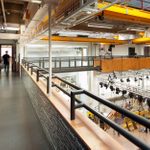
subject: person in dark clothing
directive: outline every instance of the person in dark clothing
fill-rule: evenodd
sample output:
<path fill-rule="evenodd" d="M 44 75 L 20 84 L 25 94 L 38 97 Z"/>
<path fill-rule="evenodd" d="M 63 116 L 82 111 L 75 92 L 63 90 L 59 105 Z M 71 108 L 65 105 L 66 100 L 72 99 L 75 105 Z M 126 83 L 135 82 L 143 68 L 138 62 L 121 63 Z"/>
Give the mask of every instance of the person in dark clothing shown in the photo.
<path fill-rule="evenodd" d="M 9 70 L 9 63 L 10 55 L 9 57 L 8 52 L 7 50 L 5 55 L 3 55 L 3 58 L 4 68 L 7 73 Z"/>

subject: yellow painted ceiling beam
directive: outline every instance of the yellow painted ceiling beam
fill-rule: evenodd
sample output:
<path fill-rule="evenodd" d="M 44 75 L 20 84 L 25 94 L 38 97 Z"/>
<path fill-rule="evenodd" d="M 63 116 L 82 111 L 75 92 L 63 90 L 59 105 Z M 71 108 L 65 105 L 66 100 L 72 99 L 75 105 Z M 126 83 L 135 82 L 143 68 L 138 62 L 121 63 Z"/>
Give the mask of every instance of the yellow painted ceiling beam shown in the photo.
<path fill-rule="evenodd" d="M 123 6 L 116 4 L 114 5 L 113 5 L 110 7 L 106 9 L 105 8 L 104 15 L 106 16 L 110 16 L 111 21 L 112 20 L 117 18 L 119 20 L 125 20 L 134 22 L 149 23 L 150 23 L 150 12 L 134 8 Z M 100 9 L 104 8 L 105 7 L 111 3 L 104 2 L 102 3 L 98 3 L 97 7 Z M 114 19 L 113 17 L 114 15 Z"/>
<path fill-rule="evenodd" d="M 57 36 L 52 36 L 52 41 L 56 41 L 69 42 L 87 42 L 100 43 L 115 44 L 126 44 L 127 42 L 128 41 L 119 40 L 115 40 L 100 38 L 91 38 L 77 37 L 71 37 Z M 46 37 L 41 38 L 41 40 L 48 40 L 48 39 L 47 35 Z"/>
<path fill-rule="evenodd" d="M 132 43 L 135 44 L 145 44 L 150 43 L 150 37 L 147 37 L 143 38 L 139 38 L 132 40 Z"/>

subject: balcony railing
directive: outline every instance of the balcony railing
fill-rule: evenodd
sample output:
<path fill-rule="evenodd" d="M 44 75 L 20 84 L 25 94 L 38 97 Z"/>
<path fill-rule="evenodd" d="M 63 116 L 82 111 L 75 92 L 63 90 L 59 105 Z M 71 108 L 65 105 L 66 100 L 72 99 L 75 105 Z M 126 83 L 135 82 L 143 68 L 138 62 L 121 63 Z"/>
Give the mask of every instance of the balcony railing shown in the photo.
<path fill-rule="evenodd" d="M 92 98 L 93 101 L 98 101 L 96 102 L 101 103 L 106 106 L 112 109 L 135 122 L 143 126 L 147 129 L 150 129 L 150 121 L 147 119 L 143 117 L 136 115 L 125 109 L 119 106 L 118 106 L 111 102 L 107 100 L 94 95 L 86 90 L 83 89 L 56 76 L 53 76 L 52 86 L 62 91 L 62 92 L 70 97 L 70 119 L 73 120 L 75 119 L 75 110 L 79 108 L 84 108 L 96 116 L 102 121 L 108 125 L 119 133 L 134 144 L 140 148 L 145 150 L 149 150 L 150 148 L 150 146 L 146 144 L 142 141 L 123 128 L 113 121 L 107 118 L 100 113 L 99 113 L 92 108 L 86 104 L 82 102 L 82 97 L 76 97 L 82 95 L 86 95 L 87 97 Z M 43 77 L 46 79 L 47 87 L 47 94 L 49 91 L 49 82 L 48 71 L 39 67 L 32 63 L 25 60 L 23 60 L 23 65 L 29 70 L 30 67 L 31 69 L 31 76 L 33 72 L 35 73 L 37 78 L 37 83 L 39 80 L 39 78 Z M 64 88 L 59 84 L 61 83 L 66 84 L 70 89 L 69 91 Z"/>

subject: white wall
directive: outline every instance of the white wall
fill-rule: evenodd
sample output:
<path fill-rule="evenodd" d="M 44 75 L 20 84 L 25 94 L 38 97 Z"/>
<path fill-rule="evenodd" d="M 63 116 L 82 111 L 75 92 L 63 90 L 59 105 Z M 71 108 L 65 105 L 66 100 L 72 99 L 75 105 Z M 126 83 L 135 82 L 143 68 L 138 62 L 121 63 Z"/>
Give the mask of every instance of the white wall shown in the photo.
<path fill-rule="evenodd" d="M 137 53 L 137 55 L 142 55 L 143 54 L 143 50 L 144 46 L 142 45 L 128 44 L 124 45 L 116 45 L 115 48 L 112 49 L 112 54 L 114 55 L 118 55 L 127 56 L 128 54 L 128 48 L 131 47 L 135 47 L 135 53 Z"/>
<path fill-rule="evenodd" d="M 88 52 L 89 50 L 88 55 L 92 54 L 91 53 L 91 44 L 89 43 L 84 43 L 68 42 L 53 42 L 52 45 L 52 57 L 56 57 L 71 56 L 82 56 L 82 51 L 83 49 L 87 49 Z M 36 44 L 31 44 L 26 46 L 27 56 L 28 57 L 48 57 L 48 44 L 46 43 L 34 43 Z"/>
<path fill-rule="evenodd" d="M 91 56 L 92 55 L 94 56 L 105 55 L 109 47 L 109 45 L 103 45 L 104 50 L 103 53 L 105 54 L 100 54 L 100 43 L 96 43 L 98 44 L 96 45 L 92 43 L 86 43 L 68 42 L 52 42 L 52 47 L 53 45 L 52 52 L 52 57 L 56 57 L 71 56 L 81 56 L 82 54 L 82 50 L 79 50 L 79 48 L 86 48 L 88 52 L 87 51 L 87 55 Z M 37 43 L 33 43 L 33 45 L 38 45 L 43 44 L 43 46 L 33 47 L 26 46 L 26 53 L 27 51 L 26 57 L 48 57 L 48 44 L 47 42 L 39 41 L 35 42 Z M 131 44 L 128 44 L 124 45 L 116 45 L 115 48 L 112 48 L 112 54 L 115 55 L 128 56 L 128 48 L 131 47 L 135 47 L 135 52 L 136 50 L 137 55 L 143 55 L 143 53 L 144 45 L 137 45 Z"/>

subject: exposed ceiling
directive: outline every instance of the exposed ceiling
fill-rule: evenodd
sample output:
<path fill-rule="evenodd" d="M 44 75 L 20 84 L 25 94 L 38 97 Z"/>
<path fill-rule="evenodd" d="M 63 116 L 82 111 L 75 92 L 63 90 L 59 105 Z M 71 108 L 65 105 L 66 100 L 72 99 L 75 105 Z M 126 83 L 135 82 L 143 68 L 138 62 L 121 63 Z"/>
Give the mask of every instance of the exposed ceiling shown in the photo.
<path fill-rule="evenodd" d="M 145 14 L 146 13 L 150 15 L 150 1 L 148 0 L 90 0 L 83 0 L 84 3 L 82 5 L 81 0 L 61 0 L 62 3 L 56 8 L 55 13 L 54 20 L 55 22 L 53 28 L 53 33 L 63 36 L 70 36 L 70 35 L 74 36 L 76 31 L 76 36 L 83 36 L 101 38 L 107 38 L 112 39 L 115 35 L 119 35 L 120 37 L 124 36 L 128 39 L 137 38 L 141 32 L 144 33 L 150 26 L 150 17 L 145 19 L 146 15 L 140 16 L 145 10 Z M 41 3 L 41 0 L 3 0 L 5 9 L 6 18 L 6 22 L 9 26 L 17 28 L 21 25 L 25 23 L 24 16 L 29 14 L 24 12 L 29 8 L 28 2 Z M 112 4 L 113 7 L 115 3 L 116 4 L 123 9 L 122 10 L 126 12 L 125 14 L 119 14 L 119 17 L 115 12 L 111 12 L 111 10 L 105 10 L 107 9 L 104 4 L 106 2 L 112 2 L 107 4 L 107 6 Z M 32 12 L 36 12 L 39 6 L 33 7 L 32 8 L 30 4 L 30 20 L 31 20 L 35 13 L 31 14 Z M 1 27 L 4 23 L 4 19 L 3 14 L 2 7 L 0 7 L 0 21 Z M 8 30 L 2 29 L 0 32 L 3 33 L 19 33 L 19 30 Z M 135 17 L 134 11 L 128 8 L 136 8 L 140 12 L 136 12 L 139 17 Z M 130 11 L 133 12 L 133 16 L 127 13 Z M 101 8 L 99 4 L 103 5 Z M 48 24 L 48 18 L 47 20 L 47 26 Z M 43 25 L 44 21 L 41 21 Z M 36 28 L 37 30 L 37 25 Z"/>
<path fill-rule="evenodd" d="M 36 5 L 41 3 L 41 0 L 0 0 L 0 38 L 3 39 L 13 39 L 14 38 L 15 40 L 19 39 L 20 33 L 21 25 L 25 25 L 26 19 L 27 18 L 31 17 L 32 16 L 28 13 L 28 9 L 29 3 L 30 3 L 37 3 L 32 5 Z M 4 35 L 5 33 L 5 36 L 1 36 Z M 31 4 L 30 5 L 31 8 Z M 12 35 L 12 38 L 11 37 Z"/>
<path fill-rule="evenodd" d="M 82 5 L 81 6 L 79 2 L 80 1 L 77 0 L 69 2 L 73 5 L 70 8 L 69 5 L 64 5 L 63 9 L 63 13 L 57 13 L 60 14 L 55 16 L 59 16 L 59 26 L 54 25 L 55 31 L 54 29 L 54 33 L 60 35 L 61 30 L 65 28 L 66 30 L 66 36 L 71 34 L 70 29 L 72 32 L 72 36 L 74 36 L 74 32 L 78 32 L 78 34 L 81 30 L 82 36 L 87 36 L 87 34 L 82 33 L 85 32 L 93 32 L 96 36 L 99 32 L 99 34 L 103 33 L 105 34 L 100 37 L 104 38 L 102 37 L 106 34 L 104 33 L 110 33 L 110 37 L 112 37 L 112 33 L 117 35 L 119 34 L 123 34 L 134 35 L 134 38 L 137 38 L 143 36 L 144 32 L 148 30 L 149 27 L 150 29 L 150 1 L 146 0 L 99 0 L 99 2 L 90 0 L 86 3 Z M 119 12 L 115 12 L 119 10 L 121 11 Z M 107 3 L 107 2 L 111 2 L 112 3 Z M 113 9 L 108 9 L 111 8 Z M 57 23 L 57 18 L 56 21 Z"/>
<path fill-rule="evenodd" d="M 4 0 L 4 6 L 6 17 L 6 19 L 7 23 L 20 24 L 24 24 L 23 16 L 27 6 L 27 2 L 14 0 Z M 3 24 L 3 16 L 2 7 L 0 7 L 0 23 Z"/>

